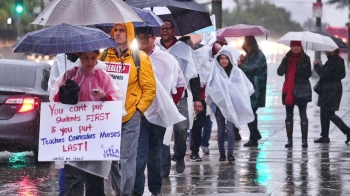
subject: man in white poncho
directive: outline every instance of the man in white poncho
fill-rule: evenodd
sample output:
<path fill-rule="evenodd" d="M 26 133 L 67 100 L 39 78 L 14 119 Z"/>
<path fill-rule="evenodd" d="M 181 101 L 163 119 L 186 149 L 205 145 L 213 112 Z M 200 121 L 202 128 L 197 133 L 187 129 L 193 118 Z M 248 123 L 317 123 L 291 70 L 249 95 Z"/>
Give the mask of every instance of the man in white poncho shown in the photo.
<path fill-rule="evenodd" d="M 249 123 L 254 120 L 254 115 L 251 106 L 249 96 L 255 92 L 252 84 L 241 70 L 236 66 L 240 53 L 236 48 L 228 46 L 223 46 L 222 48 L 214 58 L 214 67 L 212 71 L 209 75 L 206 91 L 207 103 L 212 109 L 215 114 L 218 125 L 218 141 L 220 156 L 220 161 L 226 161 L 226 155 L 224 143 L 225 119 L 226 118 L 228 126 L 226 128 L 228 132 L 228 149 L 227 153 L 229 161 L 234 161 L 233 153 L 234 141 L 234 127 L 240 128 L 240 125 Z M 229 61 L 230 69 L 224 67 L 220 61 L 221 56 L 227 56 Z"/>
<path fill-rule="evenodd" d="M 160 42 L 156 43 L 161 49 L 173 55 L 178 62 L 186 80 L 186 86 L 190 86 L 192 92 L 194 105 L 194 109 L 196 113 L 200 112 L 204 109 L 201 102 L 200 89 L 200 81 L 196 70 L 195 59 L 193 54 L 193 50 L 186 44 L 184 42 L 178 41 L 174 35 L 175 31 L 173 21 L 166 20 L 160 29 L 160 34 L 161 38 Z M 186 146 L 187 135 L 187 131 L 189 128 L 188 113 L 187 96 L 187 92 L 186 90 L 180 101 L 177 105 L 177 107 L 180 113 L 187 118 L 187 119 L 174 125 L 174 134 L 175 138 L 174 149 L 174 157 L 173 157 L 176 162 L 176 172 L 181 173 L 185 170 L 185 165 L 184 158 L 186 154 L 187 144 Z M 163 155 L 162 159 L 163 165 L 162 176 L 165 177 L 169 175 L 171 163 L 170 162 L 170 148 L 164 145 L 163 146 Z"/>
<path fill-rule="evenodd" d="M 133 193 L 135 195 L 143 195 L 145 183 L 145 176 L 144 172 L 147 164 L 148 188 L 152 195 L 161 195 L 162 179 L 161 175 L 162 153 L 162 148 L 164 136 L 167 127 L 186 119 L 179 112 L 176 107 L 175 103 L 177 104 L 180 100 L 186 84 L 185 79 L 176 59 L 168 53 L 159 49 L 159 47 L 154 45 L 156 37 L 153 28 L 149 27 L 140 27 L 136 29 L 136 36 L 138 43 L 140 49 L 150 56 L 150 58 L 157 83 L 156 97 L 152 104 L 144 114 L 146 115 L 141 118 L 140 134 L 138 141 L 138 145 L 136 167 L 136 175 Z"/>

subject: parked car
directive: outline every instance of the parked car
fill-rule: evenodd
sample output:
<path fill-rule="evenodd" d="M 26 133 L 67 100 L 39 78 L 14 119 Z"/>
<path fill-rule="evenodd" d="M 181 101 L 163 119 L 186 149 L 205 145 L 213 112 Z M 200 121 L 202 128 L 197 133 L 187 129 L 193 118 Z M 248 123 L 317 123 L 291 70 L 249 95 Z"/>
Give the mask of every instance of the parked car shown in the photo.
<path fill-rule="evenodd" d="M 12 152 L 31 150 L 34 152 L 36 161 L 37 159 L 39 137 L 40 115 L 40 106 L 42 102 L 49 102 L 48 82 L 51 66 L 48 64 L 22 60 L 0 59 L 0 149 Z"/>

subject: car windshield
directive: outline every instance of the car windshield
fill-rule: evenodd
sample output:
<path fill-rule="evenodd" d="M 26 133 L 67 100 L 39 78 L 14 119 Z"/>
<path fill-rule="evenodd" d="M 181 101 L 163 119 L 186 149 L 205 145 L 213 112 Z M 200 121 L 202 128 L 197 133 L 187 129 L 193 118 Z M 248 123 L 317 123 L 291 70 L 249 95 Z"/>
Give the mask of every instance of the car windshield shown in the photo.
<path fill-rule="evenodd" d="M 35 87 L 36 69 L 35 67 L 25 66 L 20 66 L 8 65 L 4 64 L 6 65 L 0 65 L 0 86 L 3 88 L 33 88 Z"/>

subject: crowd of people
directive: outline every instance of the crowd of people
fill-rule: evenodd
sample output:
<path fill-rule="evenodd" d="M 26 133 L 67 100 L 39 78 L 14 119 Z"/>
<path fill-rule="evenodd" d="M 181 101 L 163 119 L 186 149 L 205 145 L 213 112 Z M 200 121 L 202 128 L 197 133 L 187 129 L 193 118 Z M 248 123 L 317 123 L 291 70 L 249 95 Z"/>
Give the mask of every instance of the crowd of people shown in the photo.
<path fill-rule="evenodd" d="M 210 46 L 193 44 L 189 36 L 175 38 L 175 27 L 172 21 L 165 20 L 158 33 L 162 39 L 157 42 L 155 29 L 148 27 L 135 27 L 130 23 L 114 24 L 110 34 L 117 44 L 117 48 L 110 48 L 101 53 L 97 51 L 87 51 L 75 55 L 78 60 L 65 72 L 52 74 L 50 82 L 51 90 L 51 100 L 58 102 L 62 99 L 61 93 L 69 80 L 74 81 L 80 89 L 77 93 L 77 101 L 111 101 L 122 100 L 124 105 L 121 129 L 120 161 L 94 161 L 66 162 L 60 173 L 60 195 L 73 196 L 85 195 L 104 196 L 104 179 L 109 179 L 116 196 L 143 195 L 145 184 L 145 171 L 147 166 L 148 190 L 155 196 L 161 195 L 162 179 L 169 176 L 172 161 L 176 161 L 176 172 L 181 173 L 185 170 L 188 130 L 191 130 L 190 139 L 190 159 L 197 162 L 202 161 L 199 152 L 201 147 L 204 154 L 209 154 L 209 144 L 212 122 L 207 112 L 210 108 L 214 112 L 218 128 L 217 140 L 220 154 L 219 161 L 235 161 L 234 152 L 234 140 L 240 139 L 239 128 L 247 123 L 250 131 L 249 141 L 243 145 L 247 147 L 256 147 L 262 137 L 258 128 L 258 108 L 265 107 L 267 74 L 267 64 L 265 56 L 260 49 L 254 36 L 246 36 L 242 47 L 247 55 L 242 55 L 237 48 L 228 45 L 223 41 L 217 41 Z M 308 132 L 307 103 L 311 101 L 312 89 L 309 79 L 311 75 L 311 64 L 310 59 L 303 50 L 300 41 L 291 41 L 290 50 L 283 59 L 277 70 L 278 75 L 285 77 L 282 93 L 282 100 L 286 110 L 286 116 L 287 148 L 293 147 L 293 117 L 294 105 L 298 106 L 301 122 L 302 148 L 308 147 L 307 138 Z M 329 127 L 330 121 L 336 124 L 346 136 L 346 143 L 350 142 L 350 129 L 334 112 L 338 110 L 342 94 L 342 86 L 341 81 L 345 76 L 344 60 L 339 56 L 339 50 L 327 52 L 328 61 L 322 66 L 318 61 L 314 62 L 315 71 L 320 75 L 320 80 L 314 89 L 319 95 L 318 105 L 321 109 L 321 137 L 313 142 L 318 143 L 329 143 Z M 160 112 L 160 99 L 169 99 L 172 103 L 166 108 L 167 112 L 187 118 L 172 125 L 174 137 L 173 155 L 171 155 L 170 145 L 163 144 L 164 136 L 169 128 L 155 119 L 154 113 L 147 110 L 159 111 L 159 115 L 165 115 Z M 104 62 L 114 62 L 131 65 L 125 96 L 104 69 Z M 189 120 L 190 111 L 187 102 L 188 94 L 191 93 L 195 116 L 191 128 Z M 139 50 L 131 49 L 131 41 L 137 39 Z M 227 137 L 227 150 L 225 146 L 225 137 Z M 100 90 L 91 92 L 91 88 Z"/>

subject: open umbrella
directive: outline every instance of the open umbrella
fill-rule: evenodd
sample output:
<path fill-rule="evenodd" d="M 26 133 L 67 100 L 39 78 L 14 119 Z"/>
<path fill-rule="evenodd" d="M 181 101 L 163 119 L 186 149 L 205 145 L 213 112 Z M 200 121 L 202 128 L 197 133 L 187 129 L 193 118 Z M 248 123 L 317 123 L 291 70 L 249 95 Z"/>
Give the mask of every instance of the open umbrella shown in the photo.
<path fill-rule="evenodd" d="M 322 31 L 311 31 L 311 32 L 319 34 L 325 36 L 329 37 L 336 43 L 338 47 L 344 49 L 348 49 L 348 47 L 346 43 L 344 42 L 343 41 L 343 40 L 332 35 Z"/>
<path fill-rule="evenodd" d="M 185 1 L 175 0 L 145 0 L 141 1 L 137 0 L 126 0 L 126 3 L 133 7 L 144 8 L 149 8 L 162 19 L 169 19 L 173 21 L 176 26 L 175 29 L 178 33 L 174 32 L 178 35 L 184 35 L 195 31 L 212 25 L 209 14 L 203 7 L 194 1 L 190 0 Z"/>
<path fill-rule="evenodd" d="M 271 33 L 267 30 L 267 29 L 262 26 L 254 25 L 240 24 L 236 24 L 238 25 L 233 25 L 228 27 L 222 28 L 217 30 L 217 36 L 220 37 L 236 37 L 251 36 L 255 36 L 267 34 Z"/>
<path fill-rule="evenodd" d="M 61 24 L 57 25 L 36 31 L 30 32 L 20 38 L 13 47 L 13 53 L 26 53 L 45 54 L 43 55 L 52 54 L 67 53 L 82 52 L 98 50 L 102 48 L 116 47 L 116 43 L 114 39 L 110 38 L 110 36 L 98 29 L 67 24 Z"/>
<path fill-rule="evenodd" d="M 89 25 L 105 23 L 113 23 L 136 22 L 142 22 L 139 16 L 124 2 L 120 0 L 54 0 L 47 6 L 31 24 L 37 24 L 45 26 L 49 26 L 56 25 L 63 23 L 67 23 L 75 25 Z"/>
<path fill-rule="evenodd" d="M 280 38 L 277 42 L 278 43 L 283 44 L 289 46 L 291 41 L 301 41 L 303 46 L 307 49 L 315 51 L 333 51 L 338 48 L 338 47 L 334 41 L 329 37 L 320 35 L 320 34 L 313 33 L 309 31 L 303 31 L 301 32 L 289 32 Z"/>
<path fill-rule="evenodd" d="M 135 7 L 131 7 L 134 11 L 143 21 L 144 22 L 132 22 L 135 28 L 136 27 L 148 26 L 153 27 L 160 27 L 163 23 L 162 19 L 161 19 L 153 12 L 149 10 L 137 8 Z M 109 27 L 113 27 L 115 23 L 104 23 L 102 24 L 97 24 L 94 26 L 98 27 L 102 27 L 106 26 Z"/>

